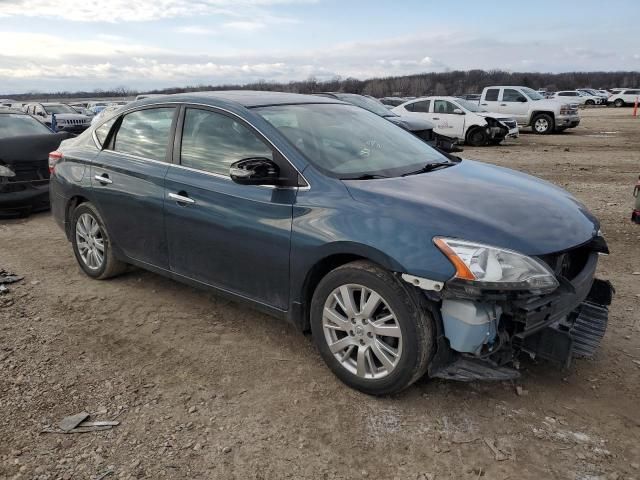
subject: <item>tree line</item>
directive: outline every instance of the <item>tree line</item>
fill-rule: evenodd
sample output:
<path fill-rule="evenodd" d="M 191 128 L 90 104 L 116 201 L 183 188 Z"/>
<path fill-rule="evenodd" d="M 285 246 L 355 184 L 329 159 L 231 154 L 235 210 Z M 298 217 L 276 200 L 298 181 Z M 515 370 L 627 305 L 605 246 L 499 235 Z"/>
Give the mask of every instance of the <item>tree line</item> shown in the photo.
<path fill-rule="evenodd" d="M 202 85 L 183 87 L 175 87 L 141 92 L 123 87 L 107 90 L 96 90 L 89 92 L 57 92 L 53 93 L 31 92 L 24 94 L 7 96 L 22 100 L 53 98 L 131 97 L 141 93 L 169 94 L 202 91 L 238 89 L 299 93 L 340 92 L 370 95 L 375 97 L 396 96 L 457 95 L 468 93 L 480 93 L 483 88 L 490 85 L 517 85 L 526 86 L 537 90 L 543 88 L 549 91 L 568 90 L 579 88 L 593 88 L 604 89 L 620 87 L 636 88 L 640 86 L 640 71 L 543 73 L 535 72 L 510 72 L 498 70 L 469 70 L 428 73 L 361 80 L 353 78 L 336 77 L 328 80 L 319 80 L 312 77 L 306 80 L 283 83 L 262 80 L 246 84 Z"/>

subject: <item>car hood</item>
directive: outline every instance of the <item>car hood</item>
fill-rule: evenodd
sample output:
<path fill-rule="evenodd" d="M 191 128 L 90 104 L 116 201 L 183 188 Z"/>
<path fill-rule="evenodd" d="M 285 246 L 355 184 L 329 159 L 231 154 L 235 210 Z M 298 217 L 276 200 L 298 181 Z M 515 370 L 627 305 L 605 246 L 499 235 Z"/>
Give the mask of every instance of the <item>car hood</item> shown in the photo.
<path fill-rule="evenodd" d="M 382 223 L 384 217 L 389 217 L 399 228 L 416 228 L 420 230 L 425 242 L 430 242 L 434 236 L 449 236 L 515 250 L 528 255 L 542 255 L 566 250 L 589 241 L 599 230 L 599 222 L 583 205 L 566 191 L 540 179 L 508 169 L 465 159 L 457 165 L 427 173 L 397 178 L 344 182 L 354 199 L 367 205 Z"/>
<path fill-rule="evenodd" d="M 396 114 L 395 116 L 383 117 L 388 120 L 398 125 L 402 126 L 406 129 L 413 132 L 427 130 L 433 130 L 434 127 L 432 123 L 426 120 L 411 117 L 404 115 Z"/>
<path fill-rule="evenodd" d="M 514 118 L 508 115 L 503 113 L 491 112 L 474 112 L 478 115 L 484 117 L 489 117 L 493 118 L 497 120 L 514 120 Z"/>

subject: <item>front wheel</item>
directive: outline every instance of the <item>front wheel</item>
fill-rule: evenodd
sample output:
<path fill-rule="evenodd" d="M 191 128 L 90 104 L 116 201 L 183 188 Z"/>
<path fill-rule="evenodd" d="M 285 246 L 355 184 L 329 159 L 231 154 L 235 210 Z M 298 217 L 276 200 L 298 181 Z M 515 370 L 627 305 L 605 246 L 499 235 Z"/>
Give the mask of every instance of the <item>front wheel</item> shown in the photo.
<path fill-rule="evenodd" d="M 538 134 L 551 134 L 554 130 L 554 120 L 550 115 L 546 114 L 540 114 L 533 118 L 533 131 Z"/>
<path fill-rule="evenodd" d="M 466 140 L 466 144 L 473 146 L 485 146 L 489 142 L 489 138 L 488 134 L 484 128 L 478 127 L 474 128 L 467 133 Z"/>
<path fill-rule="evenodd" d="M 433 351 L 434 339 L 432 321 L 427 312 L 418 307 L 403 285 L 393 274 L 370 262 L 356 261 L 337 268 L 323 278 L 314 293 L 311 306 L 311 323 L 313 338 L 324 360 L 336 376 L 349 386 L 369 394 L 380 395 L 396 393 L 409 386 L 425 373 Z"/>
<path fill-rule="evenodd" d="M 624 106 L 625 104 L 623 100 L 621 99 L 616 99 L 614 103 L 615 107 L 617 107 L 619 108 Z"/>
<path fill-rule="evenodd" d="M 90 203 L 82 203 L 75 208 L 72 217 L 72 243 L 75 256 L 82 270 L 89 276 L 96 279 L 104 279 L 112 277 L 125 271 L 126 264 L 116 259 L 113 253 L 111 241 L 104 223 L 97 209 Z"/>
<path fill-rule="evenodd" d="M 591 106 L 595 105 L 595 101 L 594 101 L 590 99 L 586 101 L 585 104 Z"/>

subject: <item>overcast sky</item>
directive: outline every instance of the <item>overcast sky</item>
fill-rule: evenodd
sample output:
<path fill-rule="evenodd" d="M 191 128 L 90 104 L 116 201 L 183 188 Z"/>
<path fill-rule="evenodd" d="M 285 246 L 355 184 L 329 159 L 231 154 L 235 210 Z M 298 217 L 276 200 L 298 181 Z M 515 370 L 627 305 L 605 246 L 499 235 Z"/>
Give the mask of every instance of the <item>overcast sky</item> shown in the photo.
<path fill-rule="evenodd" d="M 251 82 L 259 79 L 280 81 L 299 80 L 313 76 L 322 79 L 338 76 L 363 78 L 454 69 L 502 69 L 515 71 L 640 70 L 640 0 L 507 2 L 494 0 L 473 1 L 437 0 L 9 0 L 0 1 L 0 94 L 32 91 L 85 90 L 123 86 L 140 90 L 173 86 Z"/>

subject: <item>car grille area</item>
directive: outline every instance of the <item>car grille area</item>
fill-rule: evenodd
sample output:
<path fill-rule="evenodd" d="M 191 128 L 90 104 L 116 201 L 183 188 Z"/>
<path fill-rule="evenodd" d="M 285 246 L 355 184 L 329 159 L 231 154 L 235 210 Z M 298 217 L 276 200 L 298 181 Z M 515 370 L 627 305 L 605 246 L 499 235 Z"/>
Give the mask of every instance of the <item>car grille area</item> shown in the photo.
<path fill-rule="evenodd" d="M 603 338 L 608 324 L 608 308 L 602 305 L 598 305 L 590 302 L 584 302 L 581 305 L 577 316 L 569 333 L 573 341 L 573 355 L 579 357 L 593 357 Z"/>

